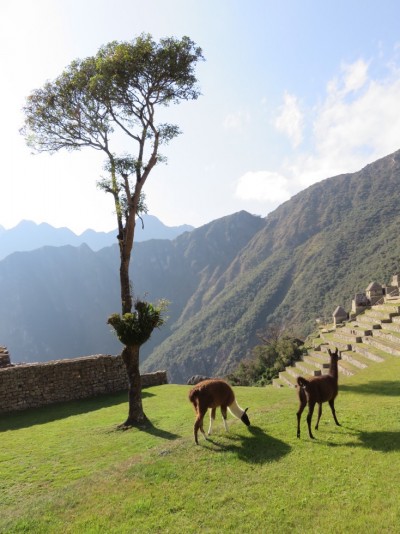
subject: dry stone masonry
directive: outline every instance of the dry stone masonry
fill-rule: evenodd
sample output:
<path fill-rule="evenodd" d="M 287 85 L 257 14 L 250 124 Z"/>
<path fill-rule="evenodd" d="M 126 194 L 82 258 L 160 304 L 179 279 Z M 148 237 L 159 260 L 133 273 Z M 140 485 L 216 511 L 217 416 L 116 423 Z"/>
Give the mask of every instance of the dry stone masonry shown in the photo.
<path fill-rule="evenodd" d="M 125 366 L 120 356 L 99 355 L 40 363 L 15 365 L 11 365 L 7 349 L 0 347 L 0 413 L 4 413 L 47 405 L 58 402 L 88 398 L 98 395 L 123 391 L 127 391 L 128 385 Z M 165 384 L 167 383 L 167 371 L 158 371 L 158 372 L 142 375 L 142 387 Z"/>
<path fill-rule="evenodd" d="M 10 357 L 7 349 L 5 348 L 7 347 L 0 346 L 0 368 L 3 368 L 11 366 Z"/>

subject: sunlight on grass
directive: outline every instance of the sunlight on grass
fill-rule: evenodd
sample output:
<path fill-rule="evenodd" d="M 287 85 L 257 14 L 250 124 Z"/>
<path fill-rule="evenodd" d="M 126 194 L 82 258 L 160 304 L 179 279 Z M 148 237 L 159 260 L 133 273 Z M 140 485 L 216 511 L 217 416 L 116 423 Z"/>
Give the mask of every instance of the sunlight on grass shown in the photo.
<path fill-rule="evenodd" d="M 335 425 L 328 406 L 324 405 L 320 427 L 314 442 L 308 438 L 304 416 L 301 439 L 296 438 L 297 397 L 295 390 L 287 388 L 235 388 L 238 403 L 249 407 L 250 428 L 229 415 L 230 432 L 225 433 L 219 412 L 211 439 L 206 442 L 201 435 L 199 446 L 195 446 L 192 431 L 195 413 L 187 399 L 188 386 L 167 385 L 147 389 L 144 393 L 144 407 L 154 426 L 146 430 L 133 429 L 123 432 L 115 429 L 127 413 L 125 394 L 59 405 L 6 416 L 0 422 L 1 447 L 0 456 L 0 532 L 65 533 L 200 532 L 395 532 L 400 521 L 400 492 L 397 478 L 400 466 L 400 403 L 399 386 L 400 360 L 394 357 L 381 364 L 372 363 L 369 368 L 352 377 L 340 378 L 339 395 L 336 405 L 341 428 Z"/>

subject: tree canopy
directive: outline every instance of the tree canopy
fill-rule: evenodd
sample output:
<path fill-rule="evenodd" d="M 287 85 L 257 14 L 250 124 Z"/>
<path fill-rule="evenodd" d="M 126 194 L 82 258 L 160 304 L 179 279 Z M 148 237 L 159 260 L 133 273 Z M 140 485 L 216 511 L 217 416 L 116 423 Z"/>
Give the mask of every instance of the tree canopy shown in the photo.
<path fill-rule="evenodd" d="M 118 225 L 121 260 L 126 270 L 133 244 L 136 215 L 145 209 L 142 189 L 151 171 L 157 163 L 166 161 L 158 149 L 180 134 L 179 126 L 168 123 L 156 123 L 155 116 L 157 106 L 164 106 L 184 100 L 197 99 L 200 94 L 194 72 L 197 62 L 204 59 L 200 48 L 187 37 L 161 39 L 159 43 L 155 42 L 149 34 L 143 34 L 131 42 L 112 42 L 101 47 L 95 56 L 73 61 L 58 78 L 31 93 L 24 108 L 25 124 L 22 130 L 29 146 L 37 152 L 56 152 L 62 149 L 73 150 L 89 147 L 105 152 L 106 158 L 105 168 L 107 175 L 98 182 L 99 187 L 113 196 Z M 125 272 L 121 285 L 122 311 L 128 314 L 132 308 L 132 299 Z M 127 136 L 134 148 L 127 153 L 117 153 L 118 137 L 122 134 Z"/>

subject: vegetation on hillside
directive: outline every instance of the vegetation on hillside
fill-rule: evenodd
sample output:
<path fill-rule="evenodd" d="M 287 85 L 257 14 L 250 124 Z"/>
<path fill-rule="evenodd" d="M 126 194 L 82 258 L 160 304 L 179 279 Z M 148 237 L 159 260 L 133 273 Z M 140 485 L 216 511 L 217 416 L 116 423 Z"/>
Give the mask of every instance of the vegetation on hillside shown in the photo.
<path fill-rule="evenodd" d="M 286 367 L 291 365 L 300 360 L 303 354 L 303 342 L 296 338 L 289 336 L 282 328 L 277 325 L 272 325 L 266 335 L 260 337 L 262 344 L 257 345 L 253 348 L 249 357 L 241 361 L 237 367 L 227 377 L 230 382 L 235 385 L 248 386 L 265 386 L 271 384 L 273 379 L 278 377 L 280 371 L 284 371 Z"/>

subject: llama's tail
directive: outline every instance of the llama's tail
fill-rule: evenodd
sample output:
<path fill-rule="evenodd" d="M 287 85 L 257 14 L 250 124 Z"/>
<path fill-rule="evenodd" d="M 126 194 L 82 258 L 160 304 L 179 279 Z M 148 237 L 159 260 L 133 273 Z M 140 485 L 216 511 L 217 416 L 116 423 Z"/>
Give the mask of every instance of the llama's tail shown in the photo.
<path fill-rule="evenodd" d="M 193 404 L 194 409 L 196 413 L 199 411 L 199 401 L 198 390 L 195 389 L 190 391 L 188 397 L 189 397 L 189 401 Z"/>
<path fill-rule="evenodd" d="M 306 389 L 310 382 L 303 377 L 299 376 L 297 378 L 297 382 L 298 386 L 304 389 Z"/>

